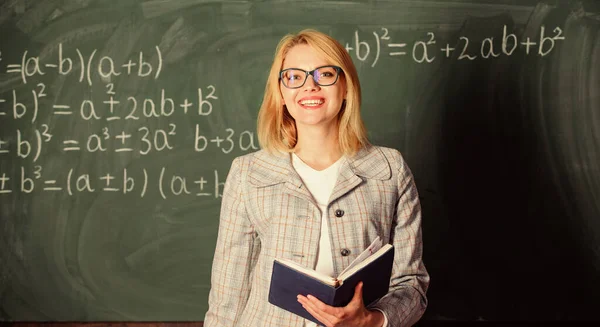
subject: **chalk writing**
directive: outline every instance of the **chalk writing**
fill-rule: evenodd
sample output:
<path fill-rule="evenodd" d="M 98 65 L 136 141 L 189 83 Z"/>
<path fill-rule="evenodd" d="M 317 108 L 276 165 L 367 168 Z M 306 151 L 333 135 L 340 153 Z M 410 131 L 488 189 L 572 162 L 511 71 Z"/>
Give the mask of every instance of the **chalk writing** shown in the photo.
<path fill-rule="evenodd" d="M 28 79 L 38 76 L 42 76 L 52 72 L 58 73 L 60 75 L 70 75 L 74 70 L 76 65 L 79 65 L 79 82 L 87 82 L 91 87 L 93 84 L 93 78 L 94 74 L 105 81 L 109 81 L 111 77 L 119 76 L 123 74 L 158 79 L 162 69 L 162 53 L 157 45 L 154 49 L 157 60 L 153 63 L 150 62 L 145 54 L 141 51 L 135 60 L 129 59 L 126 63 L 120 64 L 116 64 L 114 59 L 108 56 L 104 56 L 95 61 L 96 57 L 97 49 L 95 49 L 87 56 L 82 53 L 80 49 L 75 49 L 77 55 L 76 59 L 64 56 L 62 43 L 58 43 L 58 60 L 55 62 L 44 63 L 40 61 L 40 57 L 35 55 L 31 55 L 28 50 L 24 50 L 20 64 L 8 64 L 6 68 L 6 73 L 13 74 L 19 74 L 23 84 L 28 84 Z"/>
<path fill-rule="evenodd" d="M 161 166 L 116 169 L 103 172 L 81 172 L 81 167 L 66 165 L 58 171 L 50 168 L 45 156 L 59 154 L 68 159 L 81 154 L 89 154 L 100 159 L 137 158 L 154 154 L 170 153 L 180 148 L 186 148 L 193 152 L 230 154 L 235 151 L 253 151 L 258 149 L 255 132 L 248 130 L 237 131 L 226 126 L 219 130 L 208 128 L 210 116 L 219 111 L 220 100 L 219 87 L 208 82 L 192 90 L 189 94 L 178 92 L 163 87 L 144 95 L 126 94 L 115 87 L 115 80 L 122 76 L 152 80 L 158 80 L 163 69 L 162 54 L 158 45 L 151 49 L 135 52 L 134 58 L 120 59 L 99 55 L 100 51 L 75 49 L 76 55 L 68 56 L 65 48 L 61 42 L 56 49 L 56 58 L 52 59 L 24 50 L 19 63 L 3 63 L 6 73 L 18 76 L 15 80 L 22 85 L 0 96 L 0 121 L 11 127 L 0 134 L 0 160 L 17 160 L 16 169 L 2 172 L 5 166 L 0 166 L 0 196 L 38 192 L 63 193 L 73 196 L 88 193 L 106 192 L 138 195 L 143 198 L 149 196 L 150 192 L 157 192 L 162 199 L 185 196 L 221 198 L 224 182 L 218 170 L 212 169 L 205 175 L 177 173 L 176 167 Z M 81 98 L 65 100 L 54 93 L 47 77 L 64 77 L 71 74 L 75 82 L 94 89 L 93 94 L 82 94 Z M 172 119 L 176 116 L 194 117 L 198 122 L 187 123 Z M 74 133 L 63 130 L 62 126 L 85 125 Z M 94 83 L 100 83 L 100 92 Z"/>
<path fill-rule="evenodd" d="M 12 182 L 10 177 L 5 172 L 0 174 L 0 194 L 20 193 L 25 194 L 32 193 L 38 189 L 43 192 L 62 192 L 72 196 L 84 193 L 117 192 L 123 194 L 135 194 L 142 198 L 148 196 L 149 189 L 154 189 L 158 191 L 163 199 L 174 196 L 213 197 L 217 199 L 221 197 L 225 181 L 220 177 L 218 170 L 214 170 L 208 175 L 183 176 L 172 172 L 174 170 L 164 166 L 160 168 L 160 172 L 154 176 L 150 174 L 148 169 L 143 168 L 139 171 L 125 168 L 117 173 L 109 172 L 98 175 L 86 173 L 76 173 L 73 167 L 67 170 L 67 174 L 61 178 L 54 176 L 47 176 L 42 166 L 38 165 L 30 169 L 20 167 L 19 181 Z"/>
<path fill-rule="evenodd" d="M 496 42 L 493 37 L 487 37 L 482 40 L 473 40 L 461 35 L 456 42 L 446 42 L 443 47 L 439 47 L 439 43 L 434 32 L 427 32 L 424 39 L 415 41 L 411 44 L 393 39 L 388 28 L 383 27 L 366 36 L 357 30 L 354 33 L 353 40 L 345 43 L 346 50 L 353 55 L 361 62 L 370 62 L 372 68 L 380 61 L 381 56 L 386 54 L 390 57 L 398 57 L 409 56 L 415 63 L 431 63 L 440 58 L 462 60 L 490 59 L 502 56 L 511 56 L 519 47 L 523 49 L 526 55 L 547 56 L 554 50 L 558 42 L 565 39 L 561 27 L 555 27 L 550 34 L 544 25 L 540 27 L 539 37 L 535 39 L 528 37 L 520 41 L 516 34 L 508 31 L 506 25 L 503 25 L 501 43 Z"/>

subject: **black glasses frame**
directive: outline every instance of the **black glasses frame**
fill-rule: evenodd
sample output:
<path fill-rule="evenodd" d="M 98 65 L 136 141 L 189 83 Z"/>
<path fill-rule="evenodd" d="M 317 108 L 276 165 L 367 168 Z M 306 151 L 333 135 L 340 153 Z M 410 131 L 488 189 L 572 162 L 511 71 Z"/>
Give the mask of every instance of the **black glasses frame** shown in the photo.
<path fill-rule="evenodd" d="M 315 83 L 320 86 L 329 86 L 334 84 L 338 81 L 340 74 L 343 70 L 339 66 L 331 65 L 324 65 L 326 66 L 321 66 L 309 71 L 304 70 L 299 68 L 288 68 L 280 71 L 279 75 L 279 79 L 286 88 L 292 89 L 296 89 L 301 87 L 305 84 L 307 80 L 309 75 L 311 75 Z M 305 72 L 305 78 L 302 84 L 296 87 L 290 87 L 284 82 L 283 75 L 285 72 L 290 70 L 299 70 Z M 327 68 L 325 67 L 330 67 L 335 69 L 337 73 L 335 79 L 332 83 L 326 84 L 322 84 L 318 82 L 314 73 L 318 70 L 322 68 Z"/>

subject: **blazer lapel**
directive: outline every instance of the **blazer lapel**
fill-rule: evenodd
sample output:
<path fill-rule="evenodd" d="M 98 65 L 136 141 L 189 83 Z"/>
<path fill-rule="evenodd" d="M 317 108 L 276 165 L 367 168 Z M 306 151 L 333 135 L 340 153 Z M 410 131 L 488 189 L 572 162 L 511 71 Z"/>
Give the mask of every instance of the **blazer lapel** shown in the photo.
<path fill-rule="evenodd" d="M 355 173 L 349 160 L 345 160 L 341 165 L 339 171 L 338 178 L 335 185 L 329 200 L 329 204 L 333 202 L 359 185 L 363 182 L 363 179 Z"/>
<path fill-rule="evenodd" d="M 371 146 L 367 146 L 358 151 L 355 155 L 344 161 L 340 167 L 340 172 L 329 201 L 330 204 L 343 196 L 368 179 L 385 180 L 391 178 L 391 168 L 386 158 L 378 147 Z"/>
<path fill-rule="evenodd" d="M 261 149 L 256 155 L 249 173 L 249 182 L 256 187 L 265 187 L 282 183 L 285 183 L 284 192 L 288 194 L 302 198 L 310 202 L 315 203 L 314 199 L 309 191 L 303 183 L 300 177 L 292 166 L 290 153 L 277 153 L 271 154 Z"/>
<path fill-rule="evenodd" d="M 290 166 L 290 173 L 289 178 L 285 185 L 286 187 L 285 192 L 292 195 L 302 198 L 312 203 L 316 206 L 318 206 L 312 195 L 306 186 L 305 186 L 300 177 L 292 166 Z"/>

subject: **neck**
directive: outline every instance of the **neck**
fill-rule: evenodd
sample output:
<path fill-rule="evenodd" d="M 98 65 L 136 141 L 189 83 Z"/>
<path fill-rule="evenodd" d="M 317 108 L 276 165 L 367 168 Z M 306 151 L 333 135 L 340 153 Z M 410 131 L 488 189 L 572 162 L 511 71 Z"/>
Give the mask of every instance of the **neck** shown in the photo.
<path fill-rule="evenodd" d="M 294 153 L 305 163 L 315 169 L 320 170 L 327 168 L 338 160 L 342 156 L 342 152 L 339 146 L 337 128 L 333 129 L 317 129 L 319 128 L 309 129 L 304 128 L 302 131 L 298 130 L 298 141 Z"/>

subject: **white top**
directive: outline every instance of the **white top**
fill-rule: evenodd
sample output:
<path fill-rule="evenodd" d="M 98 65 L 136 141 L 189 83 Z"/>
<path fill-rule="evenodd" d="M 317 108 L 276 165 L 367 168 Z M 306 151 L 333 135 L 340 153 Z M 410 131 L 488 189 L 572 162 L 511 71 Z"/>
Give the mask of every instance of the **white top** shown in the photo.
<path fill-rule="evenodd" d="M 317 258 L 315 270 L 329 276 L 334 277 L 333 260 L 329 232 L 327 208 L 331 194 L 336 182 L 340 165 L 343 160 L 343 157 L 327 168 L 319 171 L 314 169 L 303 162 L 296 154 L 292 154 L 292 159 L 293 166 L 310 192 L 317 203 L 322 214 L 321 219 L 321 228 Z"/>
<path fill-rule="evenodd" d="M 341 163 L 345 160 L 343 156 L 333 164 L 325 169 L 318 171 L 309 166 L 300 159 L 296 154 L 292 154 L 292 163 L 294 168 L 317 203 L 321 212 L 321 229 L 315 270 L 334 278 L 333 259 L 331 247 L 327 208 L 331 194 L 336 183 Z M 309 320 L 305 320 L 305 327 L 316 327 L 317 325 Z M 383 327 L 387 326 L 387 317 L 385 317 L 385 322 Z"/>

